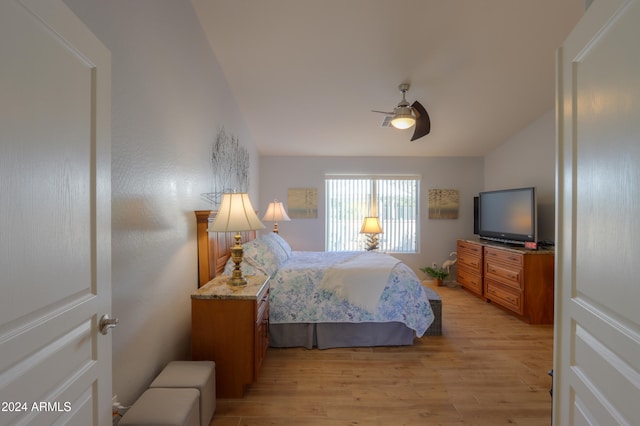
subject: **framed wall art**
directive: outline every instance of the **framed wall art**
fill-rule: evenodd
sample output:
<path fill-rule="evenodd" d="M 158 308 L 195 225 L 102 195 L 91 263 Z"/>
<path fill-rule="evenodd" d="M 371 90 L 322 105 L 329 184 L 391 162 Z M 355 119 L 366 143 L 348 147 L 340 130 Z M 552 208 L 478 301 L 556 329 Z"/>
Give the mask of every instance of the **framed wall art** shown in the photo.
<path fill-rule="evenodd" d="M 429 206 L 428 211 L 429 219 L 458 219 L 459 199 L 459 194 L 457 189 L 429 189 L 428 194 L 428 202 Z"/>
<path fill-rule="evenodd" d="M 288 188 L 288 202 L 287 206 L 288 210 L 288 214 L 290 218 L 302 219 L 309 218 L 318 218 L 318 192 L 317 188 Z"/>

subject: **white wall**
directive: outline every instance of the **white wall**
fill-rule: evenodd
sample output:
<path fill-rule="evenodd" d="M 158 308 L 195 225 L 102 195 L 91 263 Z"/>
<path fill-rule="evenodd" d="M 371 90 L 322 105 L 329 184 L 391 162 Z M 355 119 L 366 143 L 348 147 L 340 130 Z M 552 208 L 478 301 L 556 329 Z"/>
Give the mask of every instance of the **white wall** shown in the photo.
<path fill-rule="evenodd" d="M 555 110 L 551 109 L 518 133 L 513 136 L 484 157 L 484 176 L 485 190 L 493 190 L 534 186 L 536 190 L 538 206 L 538 239 L 554 240 L 555 220 L 555 169 L 556 147 L 555 124 Z"/>
<path fill-rule="evenodd" d="M 257 151 L 241 119 L 229 88 L 203 33 L 190 2 L 169 0 L 106 1 L 102 0 L 65 0 L 70 7 L 112 52 L 113 79 L 112 91 L 112 186 L 113 314 L 120 319 L 120 325 L 113 331 L 113 377 L 114 391 L 125 405 L 132 403 L 169 360 L 190 358 L 190 295 L 197 287 L 196 235 L 194 210 L 211 208 L 199 195 L 211 191 L 212 172 L 209 161 L 210 146 L 221 125 L 229 133 L 235 134 L 251 154 L 250 190 L 252 201 L 258 204 L 257 191 L 258 161 Z"/>
<path fill-rule="evenodd" d="M 454 250 L 457 238 L 468 238 L 473 236 L 473 197 L 483 189 L 483 159 L 479 157 L 433 157 L 427 158 L 387 157 L 280 157 L 262 156 L 260 162 L 260 198 L 263 202 L 258 209 L 264 212 L 269 201 L 276 197 L 286 205 L 288 188 L 312 187 L 318 189 L 318 219 L 295 219 L 289 222 L 279 222 L 280 235 L 290 242 L 294 250 L 307 250 L 320 251 L 324 250 L 325 211 L 324 196 L 324 178 L 326 173 L 399 174 L 417 174 L 422 176 L 420 203 L 421 218 L 420 225 L 420 253 L 413 255 L 401 255 L 397 256 L 414 269 L 420 278 L 424 276 L 418 268 L 430 265 L 434 261 L 440 263 L 447 259 L 450 252 Z M 459 218 L 455 220 L 428 220 L 428 205 L 427 198 L 428 188 L 458 189 L 460 198 Z"/>

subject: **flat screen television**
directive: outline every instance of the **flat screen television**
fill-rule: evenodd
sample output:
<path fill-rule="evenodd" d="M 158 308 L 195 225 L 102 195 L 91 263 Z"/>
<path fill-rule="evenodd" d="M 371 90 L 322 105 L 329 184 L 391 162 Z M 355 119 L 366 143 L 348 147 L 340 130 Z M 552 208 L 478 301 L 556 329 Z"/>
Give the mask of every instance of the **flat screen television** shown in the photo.
<path fill-rule="evenodd" d="M 536 193 L 534 187 L 522 188 L 480 192 L 478 203 L 478 234 L 480 238 L 506 243 L 523 245 L 527 242 L 537 242 L 537 212 Z"/>

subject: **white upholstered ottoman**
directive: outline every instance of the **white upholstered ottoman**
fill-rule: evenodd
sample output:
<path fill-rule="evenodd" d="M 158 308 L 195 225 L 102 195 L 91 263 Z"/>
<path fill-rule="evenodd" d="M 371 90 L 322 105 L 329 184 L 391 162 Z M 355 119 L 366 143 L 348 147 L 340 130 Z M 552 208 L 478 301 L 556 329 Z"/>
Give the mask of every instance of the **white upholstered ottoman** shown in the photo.
<path fill-rule="evenodd" d="M 215 411 L 216 403 L 215 363 L 212 361 L 171 361 L 151 383 L 150 388 L 193 388 L 199 390 L 200 426 L 208 426 Z"/>
<path fill-rule="evenodd" d="M 117 424 L 120 426 L 149 426 L 153 425 L 182 426 L 200 426 L 199 397 L 200 395 L 198 389 L 188 388 L 150 388 L 143 393 L 127 411 Z"/>

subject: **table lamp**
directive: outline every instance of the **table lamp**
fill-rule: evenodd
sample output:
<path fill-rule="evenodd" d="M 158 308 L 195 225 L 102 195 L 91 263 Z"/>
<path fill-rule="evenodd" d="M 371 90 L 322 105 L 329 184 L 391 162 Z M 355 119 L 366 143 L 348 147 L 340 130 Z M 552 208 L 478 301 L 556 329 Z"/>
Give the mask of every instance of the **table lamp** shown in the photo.
<path fill-rule="evenodd" d="M 228 285 L 234 287 L 238 287 L 246 285 L 247 281 L 243 276 L 240 267 L 243 256 L 243 251 L 241 243 L 241 236 L 240 232 L 261 229 L 265 227 L 257 216 L 252 207 L 249 197 L 247 193 L 224 193 L 219 211 L 208 229 L 211 232 L 235 232 L 235 244 L 231 249 L 231 256 L 235 266 L 230 279 Z"/>
<path fill-rule="evenodd" d="M 279 233 L 278 228 L 277 221 L 291 221 L 285 210 L 282 202 L 278 202 L 276 198 L 274 201 L 269 204 L 265 214 L 262 219 L 263 221 L 274 222 L 273 232 L 277 234 Z"/>
<path fill-rule="evenodd" d="M 365 217 L 360 233 L 367 235 L 367 241 L 366 250 L 369 251 L 374 250 L 378 248 L 378 234 L 383 233 L 378 217 L 374 216 Z"/>

